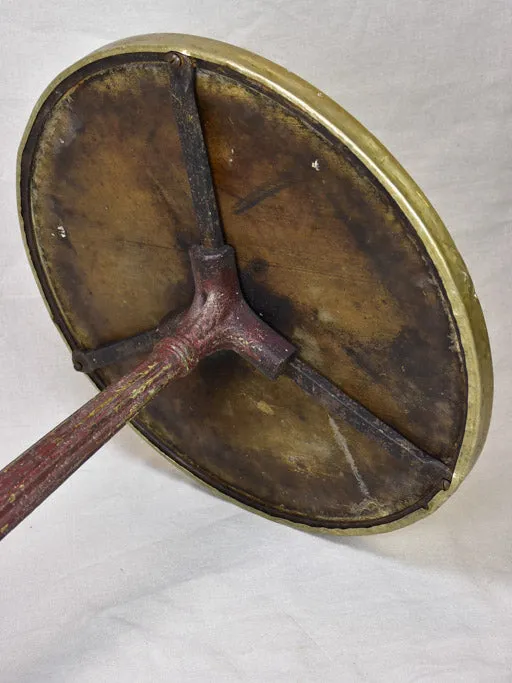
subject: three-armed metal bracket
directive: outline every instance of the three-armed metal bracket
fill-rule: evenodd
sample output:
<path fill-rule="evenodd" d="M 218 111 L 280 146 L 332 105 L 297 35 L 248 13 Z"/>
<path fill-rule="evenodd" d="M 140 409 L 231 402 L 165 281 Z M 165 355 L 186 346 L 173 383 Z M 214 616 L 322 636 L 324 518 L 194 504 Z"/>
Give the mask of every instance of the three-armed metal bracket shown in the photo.
<path fill-rule="evenodd" d="M 188 176 L 201 242 L 189 251 L 195 286 L 194 298 L 188 310 L 178 315 L 171 314 L 154 330 L 92 350 L 75 351 L 72 359 L 77 370 L 89 373 L 101 367 L 139 353 L 149 354 L 137 367 L 100 393 L 0 472 L 0 538 L 6 535 L 122 427 L 129 421 L 165 386 L 174 379 L 189 374 L 202 358 L 221 350 L 232 350 L 251 363 L 272 381 L 284 373 L 330 412 L 380 442 L 398 459 L 415 459 L 442 488 L 449 484 L 451 472 L 443 463 L 423 451 L 347 395 L 297 357 L 295 347 L 265 323 L 247 304 L 241 292 L 233 248 L 225 244 L 195 94 L 195 69 L 191 59 L 183 54 L 171 53 L 167 56 L 170 74 L 170 90 Z"/>

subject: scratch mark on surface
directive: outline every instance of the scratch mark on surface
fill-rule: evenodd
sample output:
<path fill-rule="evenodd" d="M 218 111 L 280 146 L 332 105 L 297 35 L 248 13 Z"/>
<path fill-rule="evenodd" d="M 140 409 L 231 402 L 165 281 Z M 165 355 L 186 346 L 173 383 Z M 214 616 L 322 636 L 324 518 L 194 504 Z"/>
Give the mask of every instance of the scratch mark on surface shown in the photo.
<path fill-rule="evenodd" d="M 337 444 L 343 452 L 354 476 L 358 484 L 360 490 L 364 497 L 369 498 L 370 494 L 367 486 L 356 464 L 353 456 L 349 448 L 346 438 L 344 437 L 334 419 L 329 414 L 329 423 L 333 433 L 335 440 Z"/>
<path fill-rule="evenodd" d="M 156 191 L 157 194 L 166 207 L 171 218 L 176 226 L 180 226 L 180 218 L 175 208 L 173 201 L 169 196 L 167 190 L 163 187 L 161 183 L 148 167 L 146 173 L 152 186 Z"/>
<path fill-rule="evenodd" d="M 234 215 L 240 215 L 253 208 L 263 201 L 276 195 L 291 184 L 290 178 L 286 177 L 281 180 L 276 182 L 267 182 L 257 187 L 251 192 L 237 202 L 234 207 Z"/>
<path fill-rule="evenodd" d="M 161 244 L 156 244 L 151 242 L 147 242 L 142 240 L 134 240 L 123 238 L 115 238 L 113 239 L 109 238 L 101 241 L 111 244 L 130 245 L 136 246 L 144 248 L 159 249 L 163 249 L 171 251 L 175 251 L 176 250 L 174 246 L 165 245 Z"/>

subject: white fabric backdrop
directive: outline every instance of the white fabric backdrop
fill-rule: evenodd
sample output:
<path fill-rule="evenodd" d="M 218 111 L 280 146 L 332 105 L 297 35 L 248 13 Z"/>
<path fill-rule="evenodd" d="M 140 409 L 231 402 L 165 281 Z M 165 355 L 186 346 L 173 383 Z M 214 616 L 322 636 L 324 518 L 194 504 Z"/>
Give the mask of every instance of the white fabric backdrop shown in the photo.
<path fill-rule="evenodd" d="M 512 681 L 511 385 L 510 346 L 511 249 L 512 7 L 510 0 L 327 0 L 241 0 L 70 1 L 0 0 L 0 269 L 1 465 L 7 462 L 93 394 L 92 385 L 72 370 L 69 356 L 42 303 L 26 259 L 19 232 L 15 198 L 15 154 L 22 130 L 38 95 L 60 70 L 102 44 L 132 34 L 161 31 L 193 33 L 225 40 L 260 53 L 306 78 L 338 101 L 383 141 L 419 183 L 447 223 L 470 269 L 487 318 L 493 350 L 496 381 L 495 408 L 490 437 L 478 465 L 458 494 L 431 518 L 391 535 L 347 540 L 310 535 L 265 520 L 218 499 L 180 475 L 127 427 L 0 545 L 0 680 L 9 683 L 29 682 L 176 681 L 191 682 Z"/>

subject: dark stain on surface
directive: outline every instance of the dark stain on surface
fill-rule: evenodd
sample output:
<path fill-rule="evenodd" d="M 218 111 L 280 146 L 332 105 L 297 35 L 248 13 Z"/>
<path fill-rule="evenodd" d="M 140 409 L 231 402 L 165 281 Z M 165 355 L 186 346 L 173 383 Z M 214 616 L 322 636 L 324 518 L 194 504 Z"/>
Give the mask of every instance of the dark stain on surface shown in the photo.
<path fill-rule="evenodd" d="M 268 270 L 269 266 L 268 262 L 264 259 L 260 258 L 256 258 L 251 260 L 247 267 L 247 272 L 255 276 L 261 276 L 265 274 Z"/>
<path fill-rule="evenodd" d="M 255 312 L 259 314 L 267 323 L 286 337 L 290 337 L 293 330 L 294 310 L 294 306 L 290 299 L 286 297 L 278 295 L 271 291 L 259 277 L 265 270 L 256 271 L 256 276 L 254 269 L 254 261 L 248 268 L 239 272 L 242 291 L 246 299 Z"/>

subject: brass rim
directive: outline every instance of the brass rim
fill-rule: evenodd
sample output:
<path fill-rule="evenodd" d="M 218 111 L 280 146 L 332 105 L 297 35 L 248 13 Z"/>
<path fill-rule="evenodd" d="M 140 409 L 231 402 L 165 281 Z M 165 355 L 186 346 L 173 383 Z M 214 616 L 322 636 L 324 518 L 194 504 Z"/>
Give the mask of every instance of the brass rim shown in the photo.
<path fill-rule="evenodd" d="M 349 149 L 369 170 L 396 202 L 417 232 L 441 278 L 457 324 L 465 357 L 468 379 L 468 401 L 465 433 L 450 487 L 436 494 L 426 508 L 417 510 L 398 520 L 366 528 L 330 529 L 315 528 L 314 530 L 343 535 L 358 535 L 384 532 L 403 527 L 432 513 L 456 490 L 472 468 L 482 449 L 488 430 L 492 408 L 493 378 L 489 341 L 482 310 L 465 264 L 441 219 L 420 189 L 382 144 L 345 110 L 311 85 L 282 68 L 259 56 L 228 44 L 204 38 L 179 34 L 151 34 L 131 38 L 110 44 L 79 61 L 60 74 L 48 87 L 38 101 L 29 120 L 19 148 L 17 170 L 18 208 L 22 227 L 20 181 L 22 153 L 36 117 L 50 93 L 68 76 L 84 66 L 110 56 L 133 53 L 177 51 L 202 60 L 225 66 L 277 93 L 320 124 Z M 247 506 L 209 486 L 215 494 L 273 520 L 312 531 L 312 527 L 271 516 Z M 36 276 L 45 304 L 50 308 L 40 282 Z M 189 475 L 194 476 L 170 458 L 165 457 Z M 25 242 L 27 253 L 33 268 L 29 250 Z"/>

